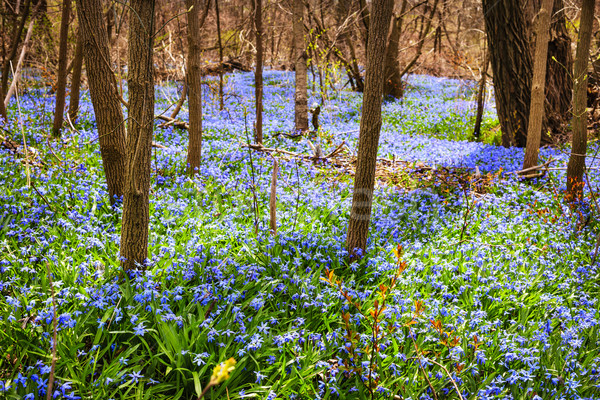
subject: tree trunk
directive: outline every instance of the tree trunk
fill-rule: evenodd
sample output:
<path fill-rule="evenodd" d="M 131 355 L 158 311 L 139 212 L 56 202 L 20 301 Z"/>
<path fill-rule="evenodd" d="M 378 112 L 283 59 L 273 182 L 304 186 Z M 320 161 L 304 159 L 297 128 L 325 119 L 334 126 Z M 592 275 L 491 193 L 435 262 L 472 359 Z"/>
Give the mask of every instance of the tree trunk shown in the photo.
<path fill-rule="evenodd" d="M 187 16 L 188 24 L 187 34 L 188 46 L 187 73 L 187 78 L 189 105 L 189 140 L 187 160 L 190 175 L 194 175 L 200 167 L 202 143 L 202 110 L 201 81 L 202 77 L 201 66 L 201 39 L 200 35 L 202 26 L 204 19 L 200 14 L 200 9 L 202 2 L 207 0 L 186 0 L 186 8 L 190 10 Z M 204 4 L 206 8 L 209 5 Z"/>
<path fill-rule="evenodd" d="M 306 45 L 304 37 L 304 1 L 296 0 L 293 3 L 293 29 L 295 56 L 294 58 L 295 72 L 295 130 L 304 132 L 308 130 L 308 107 L 307 103 L 308 99 L 307 90 L 307 58 Z"/>
<path fill-rule="evenodd" d="M 473 135 L 476 140 L 480 139 L 481 131 L 480 133 L 483 115 L 484 107 L 485 103 L 486 83 L 488 73 L 489 61 L 489 51 L 486 51 L 484 58 L 484 62 L 481 74 L 481 78 L 479 84 L 476 103 L 477 103 L 476 118 L 475 122 Z"/>
<path fill-rule="evenodd" d="M 595 0 L 583 0 L 581 11 L 580 24 L 574 70 L 573 111 L 572 125 L 573 135 L 572 149 L 567 168 L 567 189 L 566 200 L 572 202 L 583 200 L 583 190 L 584 186 L 583 175 L 585 167 L 585 157 L 587 149 L 587 114 L 586 109 L 587 101 L 588 63 L 594 15 Z"/>
<path fill-rule="evenodd" d="M 506 147 L 512 146 L 525 147 L 527 138 L 528 118 L 529 114 L 532 72 L 532 63 L 524 16 L 520 0 L 483 0 L 483 11 L 488 40 L 488 46 L 492 68 L 497 110 L 502 130 L 502 144 Z"/>
<path fill-rule="evenodd" d="M 262 0 L 254 0 L 254 23 L 256 42 L 256 54 L 255 77 L 255 106 L 256 110 L 255 133 L 255 142 L 258 144 L 262 144 L 263 140 L 262 111 L 263 113 L 263 49 L 262 26 Z"/>
<path fill-rule="evenodd" d="M 126 170 L 125 133 L 124 119 L 115 78 L 109 63 L 110 58 L 108 44 L 108 38 L 101 11 L 102 7 L 100 0 L 77 0 L 76 5 L 87 75 L 90 94 L 96 120 L 100 148 L 104 171 L 106 177 L 110 203 L 114 204 L 115 198 L 123 196 Z"/>
<path fill-rule="evenodd" d="M 403 0 L 399 16 L 392 15 L 391 28 L 386 53 L 384 74 L 385 78 L 384 85 L 384 96 L 392 96 L 396 98 L 401 98 L 403 94 L 402 78 L 398 60 L 399 52 L 399 42 L 404 14 L 406 9 L 407 1 Z"/>
<path fill-rule="evenodd" d="M 59 57 L 58 64 L 56 96 L 54 117 L 52 133 L 54 137 L 60 137 L 60 131 L 63 124 L 66 90 L 67 70 L 68 32 L 71 4 L 71 0 L 63 0 L 60 31 Z"/>
<path fill-rule="evenodd" d="M 571 39 L 566 26 L 566 20 L 563 0 L 555 0 L 553 10 L 553 17 L 550 29 L 550 41 L 548 45 L 548 49 L 545 96 L 546 100 L 545 105 L 546 118 L 548 129 L 552 132 L 553 137 L 564 132 L 564 127 L 570 119 L 571 115 L 573 81 L 572 77 L 573 65 Z M 542 144 L 548 144 L 552 142 L 552 138 L 547 135 L 542 135 Z"/>
<path fill-rule="evenodd" d="M 23 9 L 23 14 L 18 24 L 16 22 L 11 33 L 11 46 L 8 54 L 5 58 L 2 68 L 1 92 L 3 100 L 8 88 L 8 78 L 11 68 L 11 63 L 16 60 L 16 57 L 21 41 L 22 34 L 29 14 L 31 0 L 27 0 Z"/>
<path fill-rule="evenodd" d="M 537 17 L 536 40 L 532 86 L 531 91 L 531 101 L 527 135 L 527 139 L 524 160 L 523 169 L 527 169 L 536 166 L 538 162 L 538 154 L 541 141 L 544 113 L 546 69 L 549 37 L 550 17 L 552 10 L 554 0 L 544 0 Z"/>
<path fill-rule="evenodd" d="M 122 228 L 120 248 L 121 266 L 126 270 L 143 267 L 148 255 L 149 195 L 150 186 L 151 156 L 154 114 L 153 47 L 154 29 L 154 0 L 130 0 L 131 15 L 136 17 L 130 19 L 128 42 L 128 71 L 129 109 L 127 147 L 127 169 L 123 209 Z"/>
<path fill-rule="evenodd" d="M 79 29 L 73 61 L 73 69 L 71 81 L 70 99 L 69 104 L 68 115 L 71 122 L 74 123 L 77 118 L 79 107 L 79 103 L 81 80 L 81 76 L 83 60 L 83 41 L 81 35 L 81 31 Z"/>
<path fill-rule="evenodd" d="M 394 0 L 373 0 L 369 31 L 365 85 L 360 128 L 357 167 L 356 171 L 352 204 L 347 237 L 347 249 L 351 257 L 360 257 L 366 248 L 372 205 L 377 155 L 379 138 L 382 121 L 381 114 L 384 77 L 383 72 L 386 40 L 388 35 Z"/>
<path fill-rule="evenodd" d="M 339 0 L 336 10 L 337 26 L 343 26 L 339 38 L 340 42 L 345 45 L 348 49 L 350 60 L 345 62 L 348 73 L 355 82 L 355 89 L 359 92 L 364 92 L 364 82 L 360 73 L 354 45 L 353 46 L 349 28 L 350 24 L 347 23 L 347 19 L 350 18 L 350 0 Z"/>
<path fill-rule="evenodd" d="M 17 89 L 17 86 L 20 80 L 22 70 L 25 57 L 28 47 L 35 25 L 35 20 L 37 16 L 38 12 L 41 8 L 42 2 L 40 1 L 36 6 L 32 14 L 25 38 L 24 40 L 16 67 L 11 65 L 14 68 L 13 73 L 13 79 L 9 88 L 8 89 L 4 98 L 4 107 L 8 108 L 10 100 Z"/>
<path fill-rule="evenodd" d="M 219 66 L 220 64 L 219 73 L 219 109 L 222 110 L 224 109 L 223 96 L 224 98 L 223 87 L 223 75 L 224 71 L 223 70 L 223 49 L 221 35 L 220 17 L 219 8 L 219 0 L 215 0 L 216 23 L 217 27 L 218 50 L 219 52 Z"/>

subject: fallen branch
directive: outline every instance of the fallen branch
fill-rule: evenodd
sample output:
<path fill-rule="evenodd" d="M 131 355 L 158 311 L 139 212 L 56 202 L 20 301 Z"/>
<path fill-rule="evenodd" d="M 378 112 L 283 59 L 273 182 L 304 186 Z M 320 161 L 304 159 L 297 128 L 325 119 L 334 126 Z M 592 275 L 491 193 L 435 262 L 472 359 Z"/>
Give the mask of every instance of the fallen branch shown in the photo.
<path fill-rule="evenodd" d="M 189 130 L 189 124 L 186 122 L 163 115 L 159 115 L 154 118 L 159 119 L 165 121 L 165 123 L 160 124 L 159 127 L 164 128 L 170 125 L 172 125 L 175 127 L 183 129 Z"/>

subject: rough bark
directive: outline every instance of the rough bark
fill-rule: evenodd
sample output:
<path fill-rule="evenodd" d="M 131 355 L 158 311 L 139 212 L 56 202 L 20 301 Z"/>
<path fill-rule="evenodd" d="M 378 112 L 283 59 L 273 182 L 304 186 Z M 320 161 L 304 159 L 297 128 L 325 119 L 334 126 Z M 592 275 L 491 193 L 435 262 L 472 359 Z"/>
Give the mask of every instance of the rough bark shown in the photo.
<path fill-rule="evenodd" d="M 592 32 L 594 14 L 595 0 L 583 0 L 581 11 L 580 24 L 574 70 L 573 111 L 572 124 L 573 136 L 571 153 L 567 167 L 567 188 L 566 199 L 569 201 L 580 201 L 583 197 L 583 190 L 584 186 L 583 175 L 585 167 L 585 156 L 587 149 L 587 114 L 586 110 L 587 100 L 588 62 Z"/>
<path fill-rule="evenodd" d="M 130 19 L 128 42 L 128 72 L 129 106 L 127 148 L 127 168 L 123 210 L 121 241 L 120 246 L 121 266 L 126 270 L 143 267 L 148 255 L 149 203 L 152 140 L 153 132 L 154 108 L 153 51 L 154 25 L 154 0 L 130 0 L 131 15 L 138 16 Z"/>
<path fill-rule="evenodd" d="M 124 189 L 126 167 L 125 132 L 124 119 L 115 78 L 109 63 L 110 58 L 108 44 L 108 38 L 101 11 L 102 7 L 100 0 L 77 0 L 76 5 L 87 75 L 91 99 L 95 115 L 102 161 L 111 205 L 115 202 L 115 197 L 122 197 Z"/>
<path fill-rule="evenodd" d="M 73 65 L 71 82 L 70 97 L 68 112 L 69 119 L 73 123 L 76 121 L 78 113 L 81 81 L 81 76 L 83 61 L 83 41 L 79 32 L 77 39 L 75 51 L 73 59 Z"/>
<path fill-rule="evenodd" d="M 201 84 L 202 75 L 201 66 L 201 39 L 200 35 L 203 19 L 200 14 L 201 6 L 203 2 L 209 0 L 186 0 L 186 7 L 189 11 L 187 16 L 188 24 L 187 34 L 188 46 L 187 73 L 188 96 L 189 102 L 189 140 L 187 160 L 190 175 L 194 175 L 200 167 L 202 143 L 202 107 Z"/>
<path fill-rule="evenodd" d="M 512 146 L 525 147 L 526 143 L 529 111 L 531 82 L 533 69 L 525 21 L 520 0 L 483 0 L 483 9 L 489 49 L 492 68 L 497 110 L 502 132 L 502 144 L 506 147 Z"/>
<path fill-rule="evenodd" d="M 366 249 L 372 205 L 377 153 L 382 119 L 381 114 L 384 77 L 383 73 L 385 49 L 393 6 L 393 0 L 373 0 L 369 30 L 365 84 L 359 138 L 358 156 L 353 195 L 346 245 L 349 253 L 353 257 L 359 257 Z"/>
<path fill-rule="evenodd" d="M 254 23 L 256 55 L 255 76 L 255 107 L 256 111 L 255 130 L 255 142 L 258 144 L 262 144 L 263 140 L 263 125 L 262 121 L 263 107 L 263 44 L 262 13 L 262 0 L 254 0 Z"/>
<path fill-rule="evenodd" d="M 67 67 L 68 35 L 69 21 L 71 9 L 71 0 L 63 0 L 61 18 L 59 45 L 59 56 L 58 65 L 56 94 L 54 118 L 53 123 L 52 133 L 54 137 L 60 137 L 60 131 L 63 124 L 66 95 Z"/>
<path fill-rule="evenodd" d="M 554 0 L 544 0 L 537 17 L 536 38 L 532 84 L 531 93 L 531 101 L 527 135 L 527 140 L 524 158 L 523 169 L 528 169 L 537 165 L 539 149 L 541 141 L 544 113 L 546 72 L 549 35 L 550 19 Z"/>
<path fill-rule="evenodd" d="M 307 66 L 307 58 L 306 45 L 304 37 L 304 6 L 303 1 L 295 0 L 293 3 L 293 29 L 295 56 L 294 58 L 295 72 L 295 130 L 303 132 L 309 130 L 308 123 Z"/>

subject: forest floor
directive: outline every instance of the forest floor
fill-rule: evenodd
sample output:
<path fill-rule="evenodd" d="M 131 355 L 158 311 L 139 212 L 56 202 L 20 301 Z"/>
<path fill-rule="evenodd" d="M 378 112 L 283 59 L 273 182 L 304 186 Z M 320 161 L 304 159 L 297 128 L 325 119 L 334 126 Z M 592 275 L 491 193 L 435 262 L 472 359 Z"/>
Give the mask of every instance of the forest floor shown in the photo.
<path fill-rule="evenodd" d="M 484 143 L 470 141 L 474 120 L 474 84 L 425 76 L 410 76 L 404 100 L 384 103 L 379 166 L 367 256 L 352 265 L 346 264 L 344 246 L 352 189 L 353 155 L 356 151 L 362 95 L 343 89 L 329 90 L 321 109 L 320 131 L 310 139 L 327 154 L 346 143 L 331 161 L 316 161 L 281 155 L 277 185 L 277 235 L 269 232 L 269 198 L 273 157 L 247 148 L 254 120 L 253 75 L 243 73 L 226 75 L 225 110 L 219 112 L 214 79 L 205 87 L 203 161 L 200 171 L 192 180 L 185 173 L 187 130 L 156 127 L 153 147 L 149 257 L 146 271 L 124 277 L 118 262 L 121 206 L 109 206 L 89 93 L 84 91 L 79 119 L 60 141 L 48 141 L 55 99 L 43 89 L 29 88 L 10 109 L 12 122 L 2 127 L 2 136 L 36 151 L 36 160 L 28 165 L 6 148 L 0 151 L 0 399 L 44 398 L 51 372 L 53 320 L 56 311 L 57 349 L 55 399 L 196 399 L 208 384 L 215 366 L 233 357 L 237 363 L 228 380 L 209 389 L 207 399 L 354 399 L 600 399 L 599 306 L 599 259 L 596 246 L 598 212 L 595 193 L 587 191 L 584 203 L 572 209 L 563 202 L 569 148 L 542 148 L 539 163 L 555 160 L 543 178 L 520 181 L 513 172 L 521 169 L 524 149 L 496 147 L 497 121 L 492 100 L 484 116 Z M 275 134 L 293 130 L 293 73 L 265 71 L 265 146 L 310 155 L 308 141 Z M 179 98 L 176 85 L 161 85 L 156 88 L 156 114 L 162 113 Z M 600 182 L 596 156 L 600 146 L 591 143 L 587 189 Z M 321 100 L 317 86 L 311 93 L 309 106 Z M 179 117 L 188 120 L 185 107 Z"/>

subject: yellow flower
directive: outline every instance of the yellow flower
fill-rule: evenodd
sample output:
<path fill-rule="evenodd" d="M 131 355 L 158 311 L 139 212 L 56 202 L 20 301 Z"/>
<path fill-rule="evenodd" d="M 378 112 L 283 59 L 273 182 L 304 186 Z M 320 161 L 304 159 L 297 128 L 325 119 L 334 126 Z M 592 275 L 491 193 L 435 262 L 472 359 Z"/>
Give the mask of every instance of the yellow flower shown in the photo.
<path fill-rule="evenodd" d="M 234 370 L 236 362 L 235 358 L 229 358 L 228 360 L 214 367 L 213 373 L 210 380 L 210 385 L 216 385 L 222 383 L 230 377 L 230 373 Z"/>

